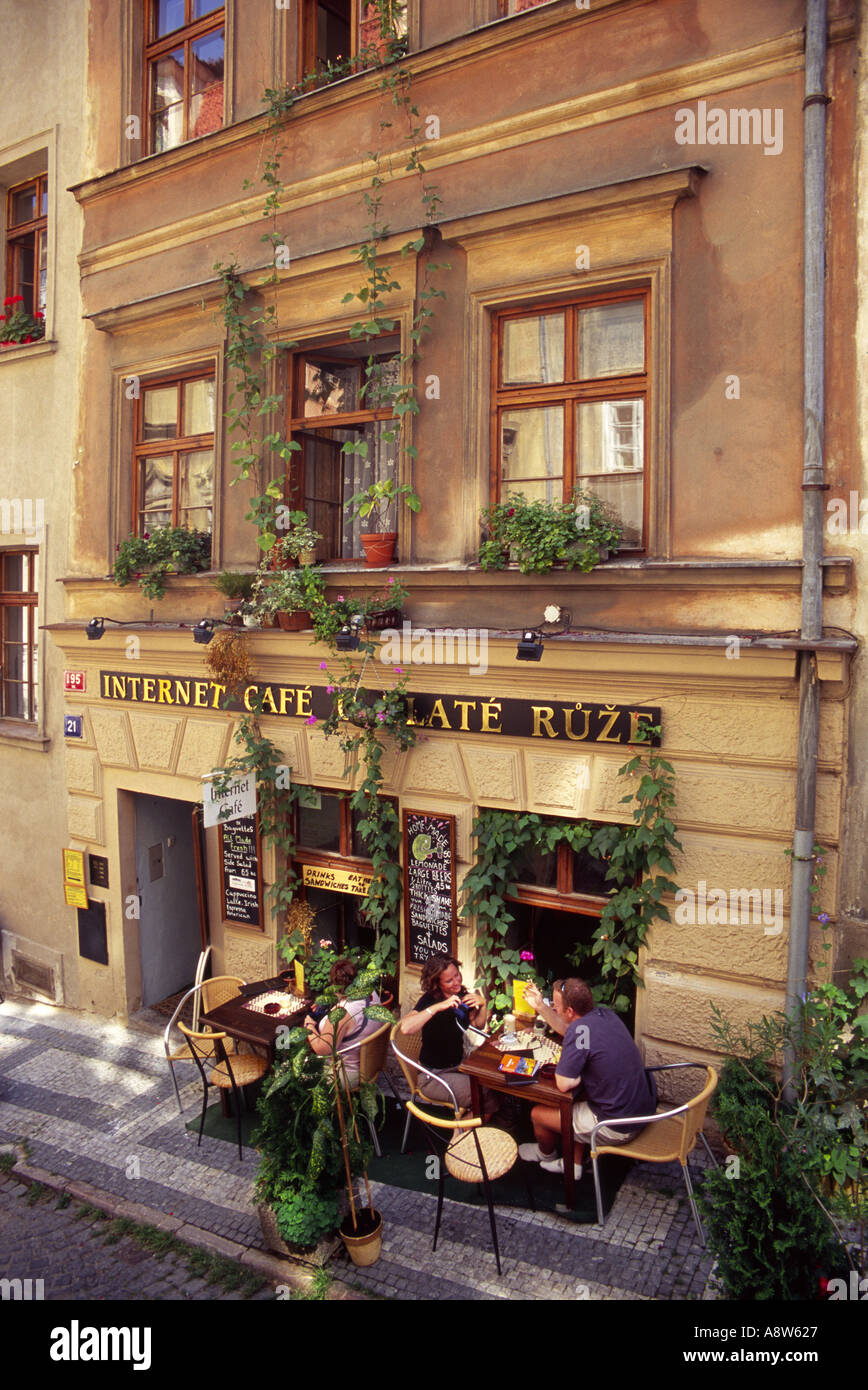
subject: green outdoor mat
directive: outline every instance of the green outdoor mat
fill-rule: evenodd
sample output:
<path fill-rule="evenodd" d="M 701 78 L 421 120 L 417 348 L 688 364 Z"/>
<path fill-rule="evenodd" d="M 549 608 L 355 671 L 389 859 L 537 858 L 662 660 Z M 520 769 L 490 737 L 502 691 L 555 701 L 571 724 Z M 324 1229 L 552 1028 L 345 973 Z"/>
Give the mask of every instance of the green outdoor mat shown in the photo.
<path fill-rule="evenodd" d="M 407 1154 L 399 1153 L 407 1114 L 390 1096 L 386 1101 L 385 1121 L 379 1133 L 382 1158 L 373 1158 L 368 1168 L 370 1180 L 399 1188 L 437 1195 L 437 1169 L 428 1159 L 439 1151 L 415 1118 L 411 1122 Z M 527 1164 L 518 1160 L 511 1171 L 492 1185 L 493 1199 L 498 1204 L 530 1210 L 526 1177 L 537 1209 L 553 1212 L 577 1223 L 596 1222 L 596 1209 L 592 1168 L 588 1160 L 582 1179 L 577 1185 L 574 1209 L 570 1213 L 565 1206 L 563 1176 L 545 1173 L 537 1163 Z M 631 1166 L 632 1161 L 605 1155 L 600 1164 L 605 1211 L 609 1208 Z M 219 1102 L 211 1106 L 206 1113 L 203 1138 L 220 1139 L 237 1146 L 237 1130 L 234 1115 L 223 1117 Z M 444 1193 L 448 1199 L 475 1205 L 486 1204 L 483 1185 L 458 1182 L 447 1174 Z M 518 1142 L 534 1139 L 525 1106 L 520 1106 L 515 1136 Z M 242 1143 L 247 1148 L 258 1121 L 257 1113 L 244 1111 L 242 1115 Z M 197 1135 L 200 1120 L 196 1117 L 185 1126 Z"/>

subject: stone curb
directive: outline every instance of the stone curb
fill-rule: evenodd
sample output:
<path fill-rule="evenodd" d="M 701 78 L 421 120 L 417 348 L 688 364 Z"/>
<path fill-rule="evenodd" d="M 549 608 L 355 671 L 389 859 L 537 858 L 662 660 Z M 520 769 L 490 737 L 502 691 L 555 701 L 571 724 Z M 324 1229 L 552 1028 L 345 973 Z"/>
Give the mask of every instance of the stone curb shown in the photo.
<path fill-rule="evenodd" d="M 174 1235 L 188 1245 L 209 1250 L 256 1272 L 273 1285 L 284 1285 L 305 1294 L 311 1288 L 314 1276 L 310 1269 L 288 1259 L 269 1254 L 256 1247 L 246 1247 L 159 1211 L 103 1191 L 82 1180 L 61 1177 L 21 1159 L 7 1174 L 27 1186 L 40 1185 L 58 1193 L 65 1193 L 84 1204 L 94 1206 L 113 1217 L 125 1217 L 143 1225 L 149 1225 Z M 365 1293 L 349 1287 L 335 1280 L 326 1295 L 327 1301 L 370 1301 Z M 19 1152 L 16 1146 L 4 1146 L 5 1151 Z"/>

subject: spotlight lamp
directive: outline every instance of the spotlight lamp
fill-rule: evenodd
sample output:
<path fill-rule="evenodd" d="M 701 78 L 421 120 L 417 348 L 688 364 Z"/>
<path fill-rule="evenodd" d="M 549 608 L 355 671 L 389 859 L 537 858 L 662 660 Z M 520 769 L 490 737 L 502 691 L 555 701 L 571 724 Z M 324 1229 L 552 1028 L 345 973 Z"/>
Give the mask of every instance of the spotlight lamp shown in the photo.
<path fill-rule="evenodd" d="M 540 661 L 543 653 L 543 641 L 542 634 L 536 630 L 528 630 L 523 632 L 522 636 L 517 645 L 516 659 L 522 661 Z"/>
<path fill-rule="evenodd" d="M 88 640 L 99 640 L 104 636 L 105 618 L 94 616 L 88 623 L 85 630 Z"/>
<path fill-rule="evenodd" d="M 208 644 L 213 638 L 215 624 L 213 620 L 207 619 L 201 619 L 193 628 L 193 638 L 195 643 L 200 644 Z"/>
<path fill-rule="evenodd" d="M 351 620 L 350 624 L 345 624 L 338 633 L 336 639 L 336 647 L 338 651 L 353 651 L 358 650 L 360 643 L 360 631 L 364 621 L 361 615 L 355 615 Z"/>

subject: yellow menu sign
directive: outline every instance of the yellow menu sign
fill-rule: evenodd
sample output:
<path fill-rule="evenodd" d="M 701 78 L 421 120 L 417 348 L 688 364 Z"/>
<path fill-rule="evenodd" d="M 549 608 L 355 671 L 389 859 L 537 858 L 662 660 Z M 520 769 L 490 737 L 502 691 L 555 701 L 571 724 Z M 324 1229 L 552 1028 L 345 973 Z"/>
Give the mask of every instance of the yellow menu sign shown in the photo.
<path fill-rule="evenodd" d="M 372 875 L 343 870 L 311 865 L 302 865 L 302 881 L 305 886 L 337 891 L 364 897 L 368 893 L 372 880 Z"/>
<path fill-rule="evenodd" d="M 86 888 L 78 885 L 64 884 L 65 901 L 68 906 L 87 909 L 89 905 Z"/>

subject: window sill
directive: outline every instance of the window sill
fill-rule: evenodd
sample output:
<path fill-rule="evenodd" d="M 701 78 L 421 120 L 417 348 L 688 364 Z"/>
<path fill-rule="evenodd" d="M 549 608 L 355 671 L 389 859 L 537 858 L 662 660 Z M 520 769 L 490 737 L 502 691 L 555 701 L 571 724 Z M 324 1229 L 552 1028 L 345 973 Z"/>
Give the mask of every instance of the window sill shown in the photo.
<path fill-rule="evenodd" d="M 0 720 L 0 744 L 12 747 L 27 748 L 37 752 L 47 752 L 51 742 L 38 727 L 14 720 Z"/>
<path fill-rule="evenodd" d="M 53 353 L 57 350 L 58 344 L 56 339 L 41 339 L 32 343 L 26 344 L 0 344 L 0 363 L 13 360 L 19 360 L 23 357 L 35 357 Z"/>

